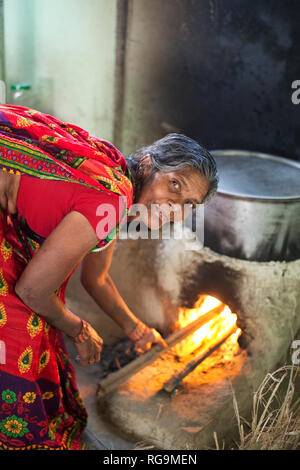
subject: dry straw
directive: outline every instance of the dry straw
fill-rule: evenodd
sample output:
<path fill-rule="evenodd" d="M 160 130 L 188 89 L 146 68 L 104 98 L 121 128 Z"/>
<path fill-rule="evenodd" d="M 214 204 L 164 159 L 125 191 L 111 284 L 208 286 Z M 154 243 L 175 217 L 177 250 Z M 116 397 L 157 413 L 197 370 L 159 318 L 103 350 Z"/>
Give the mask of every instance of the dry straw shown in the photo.
<path fill-rule="evenodd" d="M 239 433 L 239 441 L 235 447 L 240 450 L 293 450 L 300 449 L 300 398 L 297 399 L 295 392 L 295 381 L 300 369 L 292 365 L 286 365 L 278 369 L 272 373 L 268 373 L 261 384 L 258 389 L 254 394 L 253 398 L 252 419 L 250 423 L 240 416 L 236 396 L 232 388 L 234 410 L 237 421 Z M 219 445 L 216 433 L 214 433 L 214 440 L 217 449 L 225 448 L 225 444 Z"/>

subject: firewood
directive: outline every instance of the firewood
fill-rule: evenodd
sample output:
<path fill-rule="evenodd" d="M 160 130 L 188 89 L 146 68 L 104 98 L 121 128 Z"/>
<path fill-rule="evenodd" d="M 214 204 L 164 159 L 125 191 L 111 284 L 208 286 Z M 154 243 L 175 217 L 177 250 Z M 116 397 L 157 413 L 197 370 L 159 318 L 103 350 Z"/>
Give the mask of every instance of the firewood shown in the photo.
<path fill-rule="evenodd" d="M 224 334 L 220 339 L 216 339 L 209 347 L 204 350 L 195 358 L 186 364 L 186 365 L 181 371 L 176 374 L 164 384 L 163 389 L 170 393 L 174 391 L 176 387 L 180 384 L 180 382 L 209 356 L 225 342 L 231 335 L 237 331 L 237 326 L 235 325 L 229 329 L 231 330 L 227 330 Z"/>
<path fill-rule="evenodd" d="M 218 316 L 224 310 L 225 306 L 223 303 L 219 305 L 205 314 L 201 315 L 200 317 L 183 328 L 177 330 L 168 337 L 165 340 L 168 346 L 165 348 L 159 345 L 153 346 L 150 351 L 146 352 L 119 370 L 110 374 L 109 376 L 99 382 L 97 394 L 100 396 L 115 390 L 132 376 L 145 367 L 156 360 L 159 356 L 196 331 L 202 326 Z"/>

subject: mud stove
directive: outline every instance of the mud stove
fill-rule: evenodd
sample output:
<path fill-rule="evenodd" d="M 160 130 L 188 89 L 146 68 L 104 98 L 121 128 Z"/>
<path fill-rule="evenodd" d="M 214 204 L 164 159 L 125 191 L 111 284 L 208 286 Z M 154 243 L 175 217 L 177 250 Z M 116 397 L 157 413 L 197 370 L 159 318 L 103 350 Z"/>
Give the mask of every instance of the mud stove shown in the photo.
<path fill-rule="evenodd" d="M 300 328 L 300 263 L 299 248 L 300 234 L 299 185 L 300 165 L 260 154 L 255 155 L 244 152 L 228 151 L 220 154 L 221 181 L 217 196 L 205 215 L 208 246 L 202 247 L 200 242 L 187 239 L 149 240 L 122 240 L 118 242 L 111 274 L 125 299 L 134 312 L 150 325 L 160 330 L 174 345 L 162 354 L 145 353 L 152 359 L 148 362 L 141 358 L 135 360 L 115 376 L 124 378 L 113 387 L 114 373 L 99 384 L 99 408 L 117 428 L 135 439 L 162 449 L 201 449 L 213 447 L 213 436 L 215 431 L 220 439 L 234 437 L 238 431 L 233 406 L 233 393 L 236 398 L 241 416 L 248 416 L 252 405 L 252 395 L 268 371 L 272 373 L 284 360 L 291 362 L 290 347 Z M 180 341 L 174 341 L 181 332 L 201 318 L 209 321 Z M 126 276 L 120 271 L 119 266 L 126 266 Z M 132 375 L 132 364 L 140 364 Z M 213 308 L 212 317 L 206 317 Z"/>

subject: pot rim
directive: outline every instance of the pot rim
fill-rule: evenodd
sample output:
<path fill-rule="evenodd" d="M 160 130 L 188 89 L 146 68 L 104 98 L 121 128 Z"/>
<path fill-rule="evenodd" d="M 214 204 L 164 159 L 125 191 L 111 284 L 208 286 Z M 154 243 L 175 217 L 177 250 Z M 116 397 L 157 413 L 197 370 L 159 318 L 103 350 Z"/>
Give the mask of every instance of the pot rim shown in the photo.
<path fill-rule="evenodd" d="M 274 161 L 283 163 L 290 166 L 294 167 L 300 170 L 300 163 L 286 158 L 280 157 L 276 155 L 268 154 L 260 152 L 234 149 L 230 149 L 222 150 L 217 149 L 215 150 L 210 150 L 210 154 L 214 157 L 230 155 L 232 156 L 236 155 L 240 155 L 252 157 L 253 156 Z M 284 196 L 286 197 L 278 196 L 279 197 L 273 196 L 262 196 L 264 197 L 257 196 L 253 196 L 245 194 L 239 192 L 220 190 L 218 189 L 216 194 L 224 195 L 231 198 L 235 199 L 252 200 L 262 202 L 300 202 L 300 193 L 296 196 Z M 299 187 L 300 189 L 300 182 Z"/>

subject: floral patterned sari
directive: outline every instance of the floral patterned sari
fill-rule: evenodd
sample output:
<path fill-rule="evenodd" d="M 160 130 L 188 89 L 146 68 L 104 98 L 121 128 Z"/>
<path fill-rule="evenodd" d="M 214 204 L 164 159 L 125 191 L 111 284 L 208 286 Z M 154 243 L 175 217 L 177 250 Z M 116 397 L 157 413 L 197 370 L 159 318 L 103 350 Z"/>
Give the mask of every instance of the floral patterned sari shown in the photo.
<path fill-rule="evenodd" d="M 32 311 L 15 295 L 14 286 L 28 263 L 40 246 L 33 234 L 27 231 L 19 217 L 0 211 L 0 449 L 84 449 L 81 438 L 87 419 L 87 413 L 77 388 L 74 370 L 66 350 L 62 333 L 47 323 L 43 318 Z M 107 193 L 114 193 L 126 199 L 128 210 L 132 202 L 132 185 L 125 159 L 113 145 L 106 141 L 92 137 L 84 130 L 34 110 L 21 107 L 0 105 L 0 170 L 18 174 L 27 174 L 37 178 L 66 181 L 94 188 Z M 100 248 L 109 243 L 118 230 L 118 225 L 100 244 Z M 56 293 L 65 302 L 65 288 L 70 275 Z M 124 212 L 123 222 L 127 218 Z"/>

